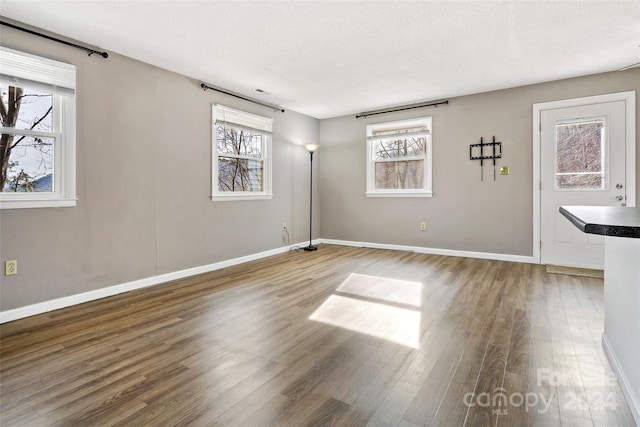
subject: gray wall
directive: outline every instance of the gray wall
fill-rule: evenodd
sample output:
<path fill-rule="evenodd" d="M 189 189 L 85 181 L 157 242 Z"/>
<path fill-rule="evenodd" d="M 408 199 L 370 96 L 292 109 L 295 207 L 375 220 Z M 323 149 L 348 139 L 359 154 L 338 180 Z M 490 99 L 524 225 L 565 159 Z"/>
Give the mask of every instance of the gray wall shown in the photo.
<path fill-rule="evenodd" d="M 357 119 L 353 115 L 324 120 L 320 124 L 320 142 L 322 146 L 322 160 L 320 177 L 321 223 L 322 238 L 528 256 L 532 255 L 532 208 L 532 104 L 537 103 L 620 91 L 635 90 L 640 94 L 640 68 L 623 72 L 615 72 L 449 99 L 451 104 L 442 107 L 407 111 Z M 433 184 L 434 194 L 432 198 L 365 198 L 365 124 L 428 116 L 433 116 Z M 499 176 L 494 183 L 491 165 L 485 165 L 484 181 L 480 181 L 480 162 L 469 160 L 469 144 L 478 143 L 482 135 L 486 139 L 494 136 L 503 143 L 503 158 L 497 161 L 497 166 L 511 166 L 511 176 Z M 636 141 L 640 140 L 640 115 L 638 113 Z M 426 232 L 418 231 L 421 221 L 428 223 Z M 636 162 L 640 166 L 640 148 Z M 640 190 L 640 178 L 636 187 Z"/>
<path fill-rule="evenodd" d="M 106 59 L 88 56 L 83 52 L 12 30 L 2 28 L 2 45 L 77 65 L 77 206 L 73 208 L 0 210 L 0 260 L 18 259 L 18 276 L 0 276 L 1 311 L 7 310 L 169 272 L 208 264 L 285 246 L 281 229 L 282 222 L 288 222 L 293 244 L 308 239 L 308 214 L 309 156 L 301 144 L 317 142 L 319 121 L 292 111 L 281 113 L 211 91 L 202 92 L 197 81 L 115 54 Z M 216 103 L 273 118 L 273 200 L 211 203 L 211 103 Z"/>

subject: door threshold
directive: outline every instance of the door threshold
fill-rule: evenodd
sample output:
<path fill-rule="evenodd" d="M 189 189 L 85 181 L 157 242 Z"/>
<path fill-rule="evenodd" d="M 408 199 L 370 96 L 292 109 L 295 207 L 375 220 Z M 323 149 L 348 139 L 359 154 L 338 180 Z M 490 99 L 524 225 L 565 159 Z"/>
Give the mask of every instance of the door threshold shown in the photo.
<path fill-rule="evenodd" d="M 546 272 L 553 274 L 561 274 L 578 276 L 585 277 L 600 278 L 604 278 L 604 270 L 600 269 L 595 269 L 575 267 L 554 265 L 546 264 Z"/>

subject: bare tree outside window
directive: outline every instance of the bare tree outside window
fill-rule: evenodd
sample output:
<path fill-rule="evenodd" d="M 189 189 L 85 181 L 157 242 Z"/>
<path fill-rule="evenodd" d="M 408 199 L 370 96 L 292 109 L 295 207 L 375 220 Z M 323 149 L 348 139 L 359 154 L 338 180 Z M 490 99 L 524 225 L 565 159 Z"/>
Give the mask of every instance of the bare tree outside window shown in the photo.
<path fill-rule="evenodd" d="M 420 117 L 410 119 L 386 122 L 366 124 L 366 153 L 367 157 L 366 170 L 366 197 L 433 197 L 432 172 L 432 117 Z"/>
<path fill-rule="evenodd" d="M 263 136 L 259 133 L 253 133 L 244 129 L 240 129 L 227 125 L 216 125 L 216 134 L 218 158 L 218 190 L 224 192 L 234 192 L 238 191 L 253 192 L 263 191 L 264 162 L 263 157 Z"/>
<path fill-rule="evenodd" d="M 213 154 L 212 165 L 212 201 L 217 202 L 244 200 L 268 200 L 272 198 L 272 191 L 271 170 L 272 165 L 271 146 L 273 119 L 253 114 L 215 103 L 212 107 L 213 124 L 212 147 Z"/>
<path fill-rule="evenodd" d="M 1 100 L 0 105 L 1 125 L 3 129 L 0 140 L 0 192 L 53 192 L 54 145 L 55 137 L 45 135 L 53 132 L 53 95 L 26 87 L 3 85 L 0 89 Z M 21 133 L 20 130 L 43 132 L 35 136 L 29 132 Z"/>
<path fill-rule="evenodd" d="M 424 187 L 424 162 L 426 141 L 426 137 L 411 137 L 385 138 L 381 135 L 381 139 L 376 141 L 374 154 L 375 168 L 375 187 L 378 189 L 419 189 Z"/>
<path fill-rule="evenodd" d="M 561 124 L 556 125 L 556 185 L 558 189 L 599 189 L 606 187 L 605 177 L 604 142 L 605 123 L 604 118 L 577 123 Z"/>
<path fill-rule="evenodd" d="M 76 131 L 75 127 L 76 109 L 76 66 L 65 63 L 0 46 L 0 62 L 2 66 L 2 75 L 0 79 L 0 209 L 25 209 L 76 206 Z"/>

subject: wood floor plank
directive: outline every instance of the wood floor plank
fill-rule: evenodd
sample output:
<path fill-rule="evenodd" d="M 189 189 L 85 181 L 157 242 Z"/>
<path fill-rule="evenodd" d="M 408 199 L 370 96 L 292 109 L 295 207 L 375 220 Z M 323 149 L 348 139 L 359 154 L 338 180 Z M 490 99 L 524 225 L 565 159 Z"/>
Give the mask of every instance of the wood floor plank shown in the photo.
<path fill-rule="evenodd" d="M 275 394 L 252 412 L 253 407 L 249 405 L 244 400 L 240 402 L 242 410 L 236 418 L 229 419 L 226 412 L 220 419 L 227 425 L 248 426 L 255 426 L 266 425 L 264 426 L 274 425 L 276 420 L 281 417 L 288 408 L 294 403 L 293 399 L 280 394 Z"/>
<path fill-rule="evenodd" d="M 299 425 L 302 426 L 316 427 L 325 426 L 335 426 L 338 420 L 344 413 L 348 409 L 349 405 L 339 400 L 332 398 L 328 398 L 325 402 L 312 413 Z"/>
<path fill-rule="evenodd" d="M 253 427 L 334 425 L 347 427 L 486 426 L 634 426 L 634 421 L 600 343 L 603 326 L 603 280 L 550 274 L 538 265 L 363 248 L 323 245 L 315 252 L 294 251 L 0 325 L 0 424 L 4 426 L 51 426 L 55 425 L 128 426 L 149 425 Z M 502 389 L 504 405 L 478 405 L 480 396 L 495 400 Z M 518 403 L 517 395 L 538 399 L 531 408 Z M 578 396 L 585 404 L 574 407 L 569 403 Z M 338 297 L 341 305 L 327 305 Z M 607 406 L 599 398 L 609 397 Z"/>
<path fill-rule="evenodd" d="M 210 405 L 198 411 L 189 414 L 190 425 L 208 425 L 212 423 L 221 422 L 225 425 L 243 425 L 233 420 L 237 417 L 242 418 L 243 414 L 249 413 L 258 406 L 256 402 L 266 401 L 279 394 L 279 391 L 285 388 L 295 379 L 295 375 L 283 370 L 284 366 L 273 364 L 251 377 L 247 378 L 224 393 L 218 394 Z"/>
<path fill-rule="evenodd" d="M 443 347 L 444 351 L 439 354 L 435 363 L 424 380 L 423 384 L 416 392 L 404 418 L 409 421 L 419 425 L 431 424 L 444 397 L 450 384 L 452 378 L 460 362 L 461 355 L 466 344 L 466 337 L 454 336 L 449 337 L 447 345 Z"/>
<path fill-rule="evenodd" d="M 313 392 L 311 392 L 306 394 L 298 400 L 292 399 L 293 403 L 285 409 L 279 417 L 274 421 L 274 425 L 282 427 L 295 427 L 307 425 L 305 421 L 309 418 L 321 416 L 321 408 L 325 407 L 336 400 Z M 342 408 L 341 410 L 342 414 L 348 408 Z M 332 422 L 336 422 L 338 420 L 332 420 Z"/>
<path fill-rule="evenodd" d="M 536 399 L 536 403 L 528 408 L 526 425 L 540 427 L 549 425 L 554 426 L 560 426 L 560 419 L 557 388 L 553 379 L 554 371 L 553 349 L 551 335 L 552 325 L 548 315 L 547 293 L 542 285 L 545 278 L 540 275 L 540 282 L 533 282 L 540 285 L 531 288 L 532 303 L 530 307 L 531 319 L 529 370 L 526 393 L 533 393 Z"/>
<path fill-rule="evenodd" d="M 228 425 L 254 425 L 248 420 L 262 420 L 269 419 L 269 423 L 280 417 L 286 408 L 292 404 L 294 400 L 279 393 L 282 389 L 290 384 L 296 379 L 296 375 L 284 369 L 269 378 L 265 376 L 262 383 L 256 390 L 240 400 L 234 405 L 217 418 Z"/>
<path fill-rule="evenodd" d="M 406 370 L 408 365 L 416 355 L 416 350 L 407 348 L 401 348 L 398 346 L 394 351 L 381 355 L 379 369 L 367 385 L 338 422 L 339 426 L 365 426 L 370 419 L 374 417 L 376 412 L 381 405 L 400 379 Z"/>
<path fill-rule="evenodd" d="M 479 375 L 487 348 L 495 316 L 488 315 L 485 319 L 485 323 L 473 333 L 467 342 L 455 371 L 431 422 L 432 426 L 438 426 L 463 425 L 469 408 L 464 402 L 471 402 L 477 379 Z"/>
<path fill-rule="evenodd" d="M 419 388 L 414 385 L 400 382 L 395 385 L 395 386 L 389 393 L 385 400 L 379 407 L 373 416 L 375 420 L 380 422 L 376 424 L 398 425 L 402 420 L 409 406 L 419 392 Z"/>

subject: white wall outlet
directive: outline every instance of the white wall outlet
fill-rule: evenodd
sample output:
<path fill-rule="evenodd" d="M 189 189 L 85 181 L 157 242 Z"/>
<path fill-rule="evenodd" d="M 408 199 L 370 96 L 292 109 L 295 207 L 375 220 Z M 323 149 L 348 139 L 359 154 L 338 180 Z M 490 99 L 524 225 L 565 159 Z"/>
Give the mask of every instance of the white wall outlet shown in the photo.
<path fill-rule="evenodd" d="M 421 222 L 420 225 L 420 229 L 421 231 L 425 231 L 426 229 L 426 222 Z"/>
<path fill-rule="evenodd" d="M 17 260 L 10 260 L 5 262 L 5 275 L 8 276 L 13 275 L 17 275 Z"/>

